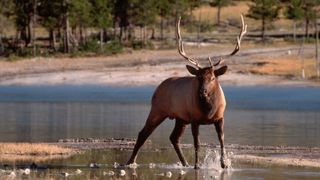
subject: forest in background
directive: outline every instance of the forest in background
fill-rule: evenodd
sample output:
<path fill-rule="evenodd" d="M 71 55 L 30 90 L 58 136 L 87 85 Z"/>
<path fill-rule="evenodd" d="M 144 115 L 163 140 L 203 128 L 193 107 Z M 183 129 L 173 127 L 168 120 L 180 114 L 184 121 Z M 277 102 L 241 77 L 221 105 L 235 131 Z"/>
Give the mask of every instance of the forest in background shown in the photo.
<path fill-rule="evenodd" d="M 174 30 L 177 18 L 181 16 L 183 26 L 190 37 L 195 36 L 200 39 L 200 33 L 205 33 L 209 36 L 215 29 L 218 33 L 226 33 L 232 29 L 240 28 L 240 14 L 234 14 L 234 19 L 224 19 L 222 13 L 225 7 L 237 5 L 242 2 L 248 9 L 245 15 L 246 19 L 253 19 L 257 27 L 248 32 L 249 37 L 259 38 L 259 41 L 269 41 L 265 31 L 283 28 L 273 25 L 275 20 L 288 19 L 292 22 L 293 33 L 289 32 L 283 33 L 286 35 L 290 34 L 290 40 L 296 41 L 297 37 L 307 42 L 314 42 L 318 46 L 319 24 L 319 11 L 320 0 L 254 0 L 250 1 L 214 0 L 0 0 L 1 4 L 0 11 L 0 55 L 10 60 L 16 57 L 24 57 L 47 56 L 53 54 L 89 55 L 96 54 L 108 55 L 122 52 L 123 48 L 141 49 L 146 48 L 154 48 L 156 43 L 161 48 L 170 48 L 175 47 Z M 215 19 L 208 18 L 209 14 L 201 14 L 201 9 L 213 6 L 216 10 Z M 297 33 L 295 28 L 303 26 L 304 32 Z"/>

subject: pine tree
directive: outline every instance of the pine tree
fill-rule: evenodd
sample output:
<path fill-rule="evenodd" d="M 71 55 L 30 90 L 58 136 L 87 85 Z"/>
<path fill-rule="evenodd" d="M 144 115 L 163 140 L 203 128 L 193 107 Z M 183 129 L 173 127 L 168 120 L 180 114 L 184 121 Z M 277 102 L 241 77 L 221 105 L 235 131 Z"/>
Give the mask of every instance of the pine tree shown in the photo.
<path fill-rule="evenodd" d="M 27 47 L 30 43 L 32 40 L 32 19 L 34 11 L 34 5 L 35 1 L 33 0 L 14 0 L 15 8 L 15 21 L 16 27 L 18 32 L 20 32 L 20 38 L 25 41 L 25 47 Z"/>
<path fill-rule="evenodd" d="M 55 46 L 56 38 L 56 31 L 62 28 L 63 16 L 64 12 L 63 5 L 63 0 L 39 0 L 38 13 L 41 18 L 41 25 L 47 29 L 49 33 L 49 43 L 50 47 L 54 50 L 56 50 L 56 44 Z"/>
<path fill-rule="evenodd" d="M 309 38 L 309 28 L 310 24 L 314 19 L 315 21 L 316 15 L 316 9 L 315 11 L 314 7 L 320 4 L 320 1 L 318 0 L 302 0 L 302 6 L 304 11 L 305 27 L 305 37 L 308 38 Z"/>
<path fill-rule="evenodd" d="M 0 0 L 1 5 L 0 8 L 0 42 L 0 55 L 4 54 L 5 49 L 3 41 L 3 33 L 5 32 L 6 28 L 10 22 L 10 18 L 13 14 L 14 10 L 14 5 L 12 0 Z"/>
<path fill-rule="evenodd" d="M 221 21 L 221 10 L 222 8 L 227 6 L 231 4 L 231 0 L 212 0 L 214 1 L 210 3 L 211 6 L 216 7 L 217 7 L 217 25 L 220 25 Z"/>
<path fill-rule="evenodd" d="M 104 32 L 103 34 L 104 29 L 110 27 L 112 23 L 111 8 L 111 4 L 109 0 L 91 0 L 92 8 L 92 10 L 91 15 L 93 19 L 92 22 L 92 26 L 100 29 L 100 49 L 102 52 L 103 46 L 104 36 L 103 38 Z"/>
<path fill-rule="evenodd" d="M 164 19 L 168 18 L 169 16 L 170 18 L 170 12 L 172 12 L 172 5 L 171 5 L 169 0 L 159 0 L 157 1 L 156 2 L 156 6 L 157 12 L 160 17 L 160 39 L 163 40 L 164 36 L 163 30 L 164 28 Z"/>
<path fill-rule="evenodd" d="M 90 0 L 73 0 L 69 1 L 68 13 L 70 21 L 70 25 L 72 28 L 74 30 L 78 28 L 79 30 L 79 39 L 80 44 L 82 44 L 86 43 L 86 38 L 85 34 L 86 28 L 88 28 L 92 23 L 92 19 L 91 15 L 92 9 L 92 4 L 88 1 Z M 75 41 L 75 39 L 73 36 L 73 41 Z M 76 41 L 75 44 L 77 44 Z"/>
<path fill-rule="evenodd" d="M 279 1 L 277 0 L 252 0 L 252 4 L 249 5 L 249 11 L 247 15 L 249 17 L 257 20 L 261 20 L 262 25 L 261 36 L 264 41 L 265 39 L 265 31 L 267 23 L 270 23 L 277 18 L 278 18 L 280 7 Z"/>
<path fill-rule="evenodd" d="M 286 19 L 287 18 L 293 20 L 293 30 L 293 38 L 295 42 L 296 40 L 296 24 L 299 20 L 303 19 L 304 13 L 304 11 L 302 5 L 302 0 L 291 0 L 290 3 L 287 4 L 287 8 L 285 12 Z"/>
<path fill-rule="evenodd" d="M 147 36 L 146 27 L 152 25 L 156 22 L 156 14 L 157 16 L 156 6 L 154 6 L 155 2 L 155 0 L 132 0 L 132 7 L 130 12 L 132 25 L 133 24 L 134 24 L 140 27 L 142 32 L 141 34 L 142 38 L 141 38 L 144 45 L 146 45 L 147 41 Z"/>
<path fill-rule="evenodd" d="M 131 0 L 114 0 L 113 3 L 113 12 L 112 10 L 113 18 L 114 37 L 115 39 L 116 35 L 116 25 L 118 24 L 120 28 L 120 32 L 119 37 L 120 42 L 122 41 L 123 31 L 126 30 L 129 25 L 129 17 L 130 17 L 129 13 L 129 9 L 133 7 L 131 7 L 132 5 Z"/>

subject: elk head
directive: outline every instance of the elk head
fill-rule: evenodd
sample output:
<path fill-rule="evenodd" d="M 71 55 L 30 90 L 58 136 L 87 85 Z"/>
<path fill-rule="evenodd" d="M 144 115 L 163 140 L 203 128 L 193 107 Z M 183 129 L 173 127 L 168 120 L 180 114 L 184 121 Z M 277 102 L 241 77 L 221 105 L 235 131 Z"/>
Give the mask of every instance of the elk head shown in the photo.
<path fill-rule="evenodd" d="M 176 30 L 177 41 L 179 54 L 195 66 L 195 67 L 188 65 L 186 65 L 187 69 L 191 74 L 196 76 L 199 80 L 200 84 L 199 93 L 200 93 L 200 97 L 204 97 L 207 99 L 213 92 L 214 94 L 214 90 L 218 85 L 217 77 L 222 75 L 227 71 L 227 67 L 228 66 L 224 65 L 219 68 L 217 68 L 221 63 L 223 60 L 234 55 L 238 52 L 240 48 L 240 44 L 243 36 L 246 32 L 248 26 L 244 24 L 244 20 L 242 15 L 241 14 L 242 27 L 240 33 L 237 38 L 237 43 L 234 50 L 229 54 L 216 57 L 215 58 L 215 63 L 213 63 L 210 56 L 209 55 L 208 60 L 210 65 L 206 67 L 200 67 L 199 61 L 195 59 L 190 57 L 185 53 L 183 43 L 181 39 L 180 28 L 180 24 L 181 16 L 178 20 Z"/>

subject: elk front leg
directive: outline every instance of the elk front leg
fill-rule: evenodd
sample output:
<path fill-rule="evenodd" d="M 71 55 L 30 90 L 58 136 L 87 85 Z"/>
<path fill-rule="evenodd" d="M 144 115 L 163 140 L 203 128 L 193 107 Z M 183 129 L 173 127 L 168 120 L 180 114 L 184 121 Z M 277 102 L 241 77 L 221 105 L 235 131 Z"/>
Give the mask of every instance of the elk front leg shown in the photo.
<path fill-rule="evenodd" d="M 192 134 L 194 139 L 194 143 L 195 155 L 195 164 L 194 169 L 199 169 L 198 160 L 199 159 L 198 156 L 198 152 L 200 147 L 199 136 L 199 125 L 197 124 L 192 124 L 191 126 L 192 130 Z"/>
<path fill-rule="evenodd" d="M 220 160 L 222 169 L 223 168 L 228 168 L 228 164 L 227 166 L 225 156 L 226 151 L 225 153 L 224 142 L 224 120 L 223 118 L 218 121 L 219 122 L 214 123 L 219 140 L 221 148 L 221 158 Z"/>
<path fill-rule="evenodd" d="M 138 138 L 135 145 L 131 156 L 127 163 L 127 165 L 134 163 L 135 163 L 138 152 L 141 147 L 145 142 L 150 135 L 158 125 L 162 122 L 163 122 L 166 117 L 158 116 L 154 116 L 151 114 L 150 114 L 144 127 L 139 133 Z"/>
<path fill-rule="evenodd" d="M 179 145 L 179 141 L 181 136 L 185 130 L 186 126 L 181 120 L 176 120 L 175 126 L 173 131 L 170 136 L 170 140 L 180 160 L 183 166 L 189 166 L 183 155 L 183 154 Z"/>

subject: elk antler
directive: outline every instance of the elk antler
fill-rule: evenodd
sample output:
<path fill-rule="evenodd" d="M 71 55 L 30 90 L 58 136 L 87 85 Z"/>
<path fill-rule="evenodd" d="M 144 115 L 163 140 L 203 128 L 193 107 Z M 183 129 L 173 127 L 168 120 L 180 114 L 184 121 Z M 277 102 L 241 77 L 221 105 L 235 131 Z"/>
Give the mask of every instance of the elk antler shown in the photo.
<path fill-rule="evenodd" d="M 222 59 L 230 57 L 234 55 L 240 50 L 240 46 L 242 38 L 247 31 L 247 24 L 244 23 L 244 20 L 243 15 L 241 15 L 242 27 L 240 32 L 237 38 L 237 43 L 234 50 L 233 51 L 233 52 L 227 55 L 220 56 L 216 57 L 219 58 L 218 63 L 217 61 L 216 65 L 221 64 L 219 63 L 223 60 Z M 211 61 L 211 59 L 209 56 L 209 61 Z"/>
<path fill-rule="evenodd" d="M 176 35 L 178 47 L 178 51 L 180 55 L 190 62 L 192 64 L 198 67 L 199 69 L 200 67 L 198 60 L 195 59 L 188 56 L 187 55 L 184 50 L 184 48 L 183 43 L 181 39 L 180 28 L 180 23 L 181 17 L 179 17 L 179 18 L 176 25 Z"/>

